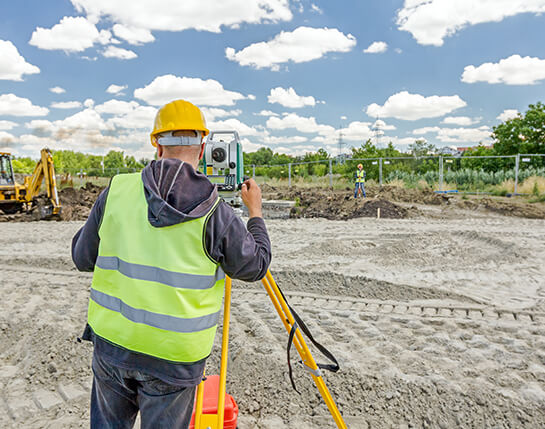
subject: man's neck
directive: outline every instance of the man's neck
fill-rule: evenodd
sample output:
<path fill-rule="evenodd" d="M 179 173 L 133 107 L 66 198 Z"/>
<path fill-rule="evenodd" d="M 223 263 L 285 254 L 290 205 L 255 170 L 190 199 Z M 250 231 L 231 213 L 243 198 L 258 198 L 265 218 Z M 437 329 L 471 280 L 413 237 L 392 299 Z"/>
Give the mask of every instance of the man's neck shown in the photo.
<path fill-rule="evenodd" d="M 193 157 L 175 156 L 164 156 L 160 158 L 160 160 L 167 159 L 176 159 L 182 161 L 191 165 L 196 171 L 199 163 L 198 159 L 196 162 Z"/>

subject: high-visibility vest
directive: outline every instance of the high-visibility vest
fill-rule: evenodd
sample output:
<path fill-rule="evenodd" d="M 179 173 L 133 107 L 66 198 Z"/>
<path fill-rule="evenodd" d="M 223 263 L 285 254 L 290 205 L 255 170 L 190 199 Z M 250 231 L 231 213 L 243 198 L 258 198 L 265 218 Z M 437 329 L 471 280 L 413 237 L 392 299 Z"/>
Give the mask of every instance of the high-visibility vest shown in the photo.
<path fill-rule="evenodd" d="M 356 183 L 364 183 L 365 181 L 365 172 L 362 168 L 362 170 L 357 170 L 356 173 Z"/>
<path fill-rule="evenodd" d="M 222 303 L 225 275 L 218 263 L 212 260 L 205 247 L 204 237 L 207 222 L 219 202 L 219 198 L 206 216 L 171 226 L 153 227 L 148 220 L 148 208 L 140 173 L 116 175 L 111 183 L 99 232 L 100 244 L 92 282 L 88 313 L 88 322 L 95 334 L 112 343 L 126 349 L 174 362 L 192 363 L 207 357 L 212 349 Z"/>

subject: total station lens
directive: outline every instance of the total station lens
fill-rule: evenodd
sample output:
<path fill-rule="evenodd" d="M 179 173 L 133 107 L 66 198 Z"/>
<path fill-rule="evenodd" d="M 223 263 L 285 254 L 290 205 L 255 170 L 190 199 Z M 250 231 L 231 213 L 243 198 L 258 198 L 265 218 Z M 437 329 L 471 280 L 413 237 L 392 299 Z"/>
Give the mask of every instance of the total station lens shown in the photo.
<path fill-rule="evenodd" d="M 215 162 L 222 162 L 226 159 L 227 155 L 227 154 L 224 148 L 216 148 L 212 150 L 212 157 Z"/>

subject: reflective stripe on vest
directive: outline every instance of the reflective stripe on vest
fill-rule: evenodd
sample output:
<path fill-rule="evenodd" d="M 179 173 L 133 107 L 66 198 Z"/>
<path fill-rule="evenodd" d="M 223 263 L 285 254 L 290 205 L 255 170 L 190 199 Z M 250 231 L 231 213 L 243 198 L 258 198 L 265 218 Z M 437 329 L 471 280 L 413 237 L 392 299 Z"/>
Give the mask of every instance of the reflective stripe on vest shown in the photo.
<path fill-rule="evenodd" d="M 363 170 L 357 170 L 356 173 L 356 178 L 357 178 L 356 182 L 359 183 L 364 183 L 365 181 L 365 171 Z"/>
<path fill-rule="evenodd" d="M 111 182 L 99 232 L 100 239 L 99 252 L 94 272 L 89 307 L 88 323 L 96 334 L 112 343 L 127 349 L 171 361 L 188 363 L 200 360 L 208 356 L 212 348 L 223 297 L 224 274 L 220 267 L 208 256 L 204 242 L 206 223 L 218 204 L 219 198 L 205 216 L 175 225 L 158 228 L 152 226 L 148 220 L 148 209 L 141 177 L 139 173 L 116 176 Z"/>

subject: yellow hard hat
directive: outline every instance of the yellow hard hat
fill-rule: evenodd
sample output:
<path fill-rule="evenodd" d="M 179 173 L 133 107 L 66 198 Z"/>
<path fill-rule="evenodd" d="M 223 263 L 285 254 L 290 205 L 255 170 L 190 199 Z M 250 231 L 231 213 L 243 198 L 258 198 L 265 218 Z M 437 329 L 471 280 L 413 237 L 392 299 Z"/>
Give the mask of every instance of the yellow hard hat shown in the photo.
<path fill-rule="evenodd" d="M 362 164 L 358 164 L 357 168 L 359 169 L 364 167 L 363 166 Z"/>
<path fill-rule="evenodd" d="M 192 130 L 201 131 L 205 137 L 209 133 L 204 116 L 198 107 L 187 101 L 183 100 L 174 100 L 160 108 L 156 115 L 153 130 L 150 135 L 152 146 L 157 147 L 157 134 L 170 131 L 183 130 Z"/>

